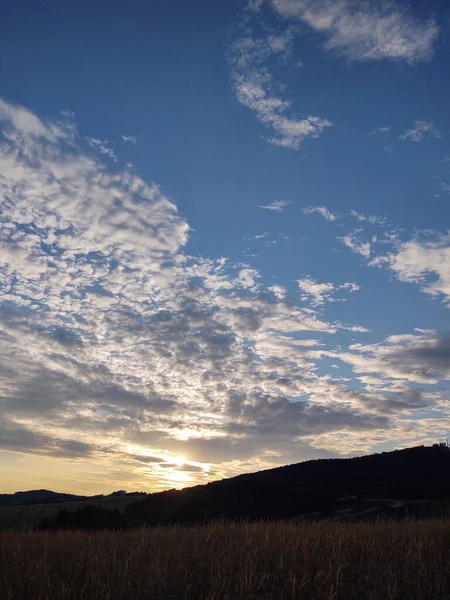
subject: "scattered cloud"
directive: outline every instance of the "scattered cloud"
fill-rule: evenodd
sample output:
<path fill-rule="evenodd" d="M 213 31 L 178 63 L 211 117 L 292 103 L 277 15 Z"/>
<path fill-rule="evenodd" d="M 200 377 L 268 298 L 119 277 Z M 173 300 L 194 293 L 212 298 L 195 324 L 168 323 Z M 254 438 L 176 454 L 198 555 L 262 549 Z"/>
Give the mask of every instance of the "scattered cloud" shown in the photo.
<path fill-rule="evenodd" d="M 357 211 L 351 208 L 350 214 L 360 222 L 366 222 L 373 225 L 377 225 L 384 226 L 386 223 L 386 218 L 374 215 L 368 215 Z"/>
<path fill-rule="evenodd" d="M 382 262 L 390 268 L 401 281 L 405 281 L 419 283 L 422 291 L 433 296 L 442 296 L 446 305 L 450 308 L 450 233 L 443 234 L 436 232 L 427 232 L 411 240 L 399 244 L 396 250 L 384 257 Z"/>
<path fill-rule="evenodd" d="M 272 136 L 267 139 L 273 145 L 295 149 L 299 149 L 303 141 L 308 137 L 317 138 L 324 130 L 333 124 L 328 120 L 314 115 L 297 118 L 289 116 L 291 109 L 291 101 L 285 98 L 280 85 L 275 80 L 265 63 L 269 58 L 281 60 L 285 60 L 290 56 L 292 41 L 292 32 L 289 30 L 281 35 L 256 38 L 248 34 L 235 40 L 232 45 L 229 56 L 234 91 L 238 102 L 253 111 L 260 122 L 272 131 Z"/>
<path fill-rule="evenodd" d="M 425 138 L 438 138 L 442 137 L 440 133 L 432 122 L 428 122 L 424 120 L 419 120 L 414 122 L 414 127 L 405 131 L 403 134 L 399 135 L 400 140 L 407 140 L 413 142 L 418 142 Z"/>
<path fill-rule="evenodd" d="M 290 204 L 290 203 L 286 201 L 274 201 L 266 205 L 258 205 L 255 207 L 268 210 L 272 211 L 281 212 Z"/>
<path fill-rule="evenodd" d="M 389 133 L 390 131 L 390 127 L 384 126 L 377 128 L 369 132 L 369 136 L 377 136 L 386 137 Z"/>
<path fill-rule="evenodd" d="M 320 283 L 309 277 L 298 280 L 297 281 L 298 286 L 301 293 L 301 299 L 304 301 L 308 301 L 314 306 L 320 306 L 328 302 L 334 302 L 346 300 L 344 298 L 335 298 L 334 295 L 340 291 L 347 291 L 351 293 L 359 290 L 360 288 L 357 284 L 350 282 L 338 285 L 334 284 L 330 282 L 326 283 Z"/>
<path fill-rule="evenodd" d="M 303 214 L 308 214 L 317 213 L 321 215 L 325 220 L 333 222 L 340 218 L 340 216 L 336 214 L 331 212 L 326 206 L 313 206 L 302 209 Z"/>
<path fill-rule="evenodd" d="M 102 154 L 106 156 L 115 162 L 117 162 L 118 158 L 114 152 L 109 146 L 110 142 L 106 140 L 101 140 L 97 138 L 91 137 L 86 137 L 87 144 L 93 148 L 98 150 Z"/>
<path fill-rule="evenodd" d="M 125 144 L 130 143 L 136 145 L 137 141 L 135 136 L 127 136 L 122 134 L 121 137 L 123 141 Z"/>
<path fill-rule="evenodd" d="M 361 3 L 354 0 L 341 0 L 334 2 L 327 0 L 267 0 L 278 14 L 285 18 L 292 18 L 302 21 L 318 33 L 326 36 L 325 50 L 337 53 L 353 61 L 394 60 L 403 60 L 411 63 L 430 59 L 433 53 L 433 47 L 438 37 L 439 29 L 434 20 L 420 20 L 408 11 L 388 2 L 374 3 L 365 2 Z M 253 3 L 253 10 L 260 9 L 263 3 Z"/>
<path fill-rule="evenodd" d="M 354 253 L 358 254 L 367 258 L 371 255 L 371 243 L 361 241 L 358 234 L 363 230 L 357 229 L 345 236 L 338 239 L 346 246 L 351 249 Z"/>
<path fill-rule="evenodd" d="M 272 285 L 267 288 L 268 290 L 269 291 L 273 293 L 277 299 L 282 300 L 286 297 L 287 293 L 287 291 L 285 287 L 278 285 Z"/>

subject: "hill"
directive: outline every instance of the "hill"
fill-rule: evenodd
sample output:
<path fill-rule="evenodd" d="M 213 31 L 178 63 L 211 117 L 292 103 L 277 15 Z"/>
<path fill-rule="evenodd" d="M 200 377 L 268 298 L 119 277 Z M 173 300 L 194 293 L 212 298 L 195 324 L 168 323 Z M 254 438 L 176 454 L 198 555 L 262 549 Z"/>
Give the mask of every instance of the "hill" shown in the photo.
<path fill-rule="evenodd" d="M 324 459 L 295 464 L 236 477 L 180 490 L 173 490 L 149 495 L 144 499 L 130 505 L 125 513 L 132 524 L 159 524 L 195 522 L 216 519 L 277 519 L 297 517 L 302 515 L 331 516 L 357 516 L 384 513 L 400 516 L 413 513 L 428 514 L 447 512 L 450 500 L 450 448 L 445 444 L 437 444 L 431 447 L 422 446 L 349 459 Z"/>
<path fill-rule="evenodd" d="M 10 494 L 0 494 L 0 506 L 24 505 L 28 505 L 48 503 L 56 503 L 72 501 L 79 501 L 88 499 L 88 497 L 78 495 L 54 492 L 49 490 L 42 489 L 40 490 L 35 490 L 21 491 Z"/>

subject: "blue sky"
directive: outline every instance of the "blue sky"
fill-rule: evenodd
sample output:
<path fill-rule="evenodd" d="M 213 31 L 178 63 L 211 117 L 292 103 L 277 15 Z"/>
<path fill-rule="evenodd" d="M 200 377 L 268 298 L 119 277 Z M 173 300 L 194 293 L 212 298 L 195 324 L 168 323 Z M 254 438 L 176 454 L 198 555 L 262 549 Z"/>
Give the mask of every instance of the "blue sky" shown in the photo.
<path fill-rule="evenodd" d="M 35 486 L 81 491 L 107 491 L 121 487 L 151 490 L 192 484 L 256 469 L 323 456 L 343 456 L 442 440 L 449 434 L 450 315 L 450 79 L 448 69 L 450 11 L 445 2 L 419 2 L 274 0 L 172 2 L 10 2 L 0 25 L 0 274 L 0 462 L 8 491 Z"/>

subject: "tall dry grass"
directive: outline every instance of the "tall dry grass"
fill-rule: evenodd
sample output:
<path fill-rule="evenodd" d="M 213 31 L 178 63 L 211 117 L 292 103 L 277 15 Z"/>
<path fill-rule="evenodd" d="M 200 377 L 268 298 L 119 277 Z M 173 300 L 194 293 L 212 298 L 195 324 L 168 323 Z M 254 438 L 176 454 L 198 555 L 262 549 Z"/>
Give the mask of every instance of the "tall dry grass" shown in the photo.
<path fill-rule="evenodd" d="M 190 527 L 169 527 L 126 532 L 88 533 L 84 532 L 24 533 L 4 532 L 0 534 L 0 600 L 63 600 L 74 599 L 167 600 L 171 599 L 200 600 L 302 599 L 309 600 L 450 600 L 450 521 L 391 523 L 337 523 L 331 522 L 295 524 L 289 523 L 220 524 Z"/>

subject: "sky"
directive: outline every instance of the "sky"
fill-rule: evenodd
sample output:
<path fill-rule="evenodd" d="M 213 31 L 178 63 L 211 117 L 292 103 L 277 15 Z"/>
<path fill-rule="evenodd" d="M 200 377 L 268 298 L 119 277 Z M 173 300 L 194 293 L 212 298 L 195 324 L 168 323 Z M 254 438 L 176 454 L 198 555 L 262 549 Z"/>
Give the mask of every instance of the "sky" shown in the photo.
<path fill-rule="evenodd" d="M 2 8 L 0 39 L 0 492 L 39 488 L 78 493 L 108 493 L 117 489 L 155 491 L 186 486 L 313 458 L 344 457 L 444 441 L 450 434 L 450 6 L 443 0 L 243 0 L 27 1 L 19 0 Z"/>

